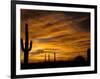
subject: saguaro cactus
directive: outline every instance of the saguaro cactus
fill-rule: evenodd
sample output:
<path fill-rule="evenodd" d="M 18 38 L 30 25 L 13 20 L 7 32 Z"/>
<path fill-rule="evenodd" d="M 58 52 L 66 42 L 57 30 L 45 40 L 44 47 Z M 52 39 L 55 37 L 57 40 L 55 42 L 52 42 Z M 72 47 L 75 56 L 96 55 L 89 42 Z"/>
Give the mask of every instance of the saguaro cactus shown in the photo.
<path fill-rule="evenodd" d="M 54 51 L 54 62 L 56 62 L 56 53 Z"/>
<path fill-rule="evenodd" d="M 88 48 L 87 53 L 87 64 L 90 65 L 91 64 L 90 59 L 91 61 L 91 50 L 92 49 Z"/>
<path fill-rule="evenodd" d="M 46 61 L 46 52 L 45 54 L 45 63 Z"/>
<path fill-rule="evenodd" d="M 28 24 L 25 24 L 25 45 L 24 45 L 22 37 L 21 40 L 21 48 L 24 53 L 24 64 L 27 65 L 28 63 L 28 52 L 31 50 L 32 46 L 32 41 L 30 41 L 30 47 L 29 45 L 28 32 Z"/>
<path fill-rule="evenodd" d="M 48 62 L 50 62 L 50 55 L 48 53 Z"/>

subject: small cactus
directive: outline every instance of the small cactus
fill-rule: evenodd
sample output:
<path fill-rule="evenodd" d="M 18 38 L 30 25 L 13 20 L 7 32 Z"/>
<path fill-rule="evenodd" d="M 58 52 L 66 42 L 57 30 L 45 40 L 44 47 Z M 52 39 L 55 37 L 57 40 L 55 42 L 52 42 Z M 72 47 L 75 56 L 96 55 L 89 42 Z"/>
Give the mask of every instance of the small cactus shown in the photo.
<path fill-rule="evenodd" d="M 87 64 L 90 65 L 91 64 L 90 59 L 91 61 L 91 50 L 92 49 L 88 48 L 87 53 Z"/>
<path fill-rule="evenodd" d="M 56 62 L 56 53 L 54 51 L 54 62 Z"/>

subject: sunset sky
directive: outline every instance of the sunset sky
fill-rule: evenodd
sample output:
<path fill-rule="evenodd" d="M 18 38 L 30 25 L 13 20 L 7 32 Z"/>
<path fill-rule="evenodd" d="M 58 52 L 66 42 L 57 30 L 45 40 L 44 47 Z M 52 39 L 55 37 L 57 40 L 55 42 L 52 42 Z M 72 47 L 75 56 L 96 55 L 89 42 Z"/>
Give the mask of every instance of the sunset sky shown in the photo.
<path fill-rule="evenodd" d="M 72 60 L 77 56 L 83 56 L 86 60 L 87 54 L 87 49 L 90 48 L 90 13 L 84 13 L 72 12 L 68 12 L 50 11 L 36 10 L 32 10 L 22 9 L 21 12 L 21 37 L 24 41 L 25 39 L 25 23 L 29 24 L 28 25 L 29 37 L 29 43 L 31 39 L 32 41 L 32 48 L 30 52 L 29 53 L 29 61 L 30 63 L 35 62 L 44 62 L 45 58 L 45 52 L 47 57 L 46 61 L 47 60 L 48 62 L 48 54 L 50 57 L 50 61 L 53 61 L 54 59 L 54 51 L 56 54 L 56 60 L 59 61 L 59 60 L 62 61 Z M 22 50 L 21 51 L 21 62 L 23 62 L 23 58 L 24 54 Z"/>

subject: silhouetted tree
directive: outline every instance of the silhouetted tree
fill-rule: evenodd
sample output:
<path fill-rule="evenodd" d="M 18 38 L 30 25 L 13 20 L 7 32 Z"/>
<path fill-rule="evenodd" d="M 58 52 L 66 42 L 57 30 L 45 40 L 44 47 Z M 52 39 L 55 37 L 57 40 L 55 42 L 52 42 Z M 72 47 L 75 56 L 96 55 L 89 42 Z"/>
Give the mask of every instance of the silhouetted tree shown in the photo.
<path fill-rule="evenodd" d="M 32 46 L 32 40 L 30 43 L 30 47 L 28 41 L 29 41 L 28 36 L 28 24 L 25 24 L 25 44 L 24 46 L 23 39 L 21 39 L 21 48 L 24 53 L 24 64 L 27 65 L 28 63 L 28 52 L 31 50 Z"/>
<path fill-rule="evenodd" d="M 86 63 L 85 59 L 81 56 L 77 56 L 74 60 L 75 65 L 85 65 Z"/>

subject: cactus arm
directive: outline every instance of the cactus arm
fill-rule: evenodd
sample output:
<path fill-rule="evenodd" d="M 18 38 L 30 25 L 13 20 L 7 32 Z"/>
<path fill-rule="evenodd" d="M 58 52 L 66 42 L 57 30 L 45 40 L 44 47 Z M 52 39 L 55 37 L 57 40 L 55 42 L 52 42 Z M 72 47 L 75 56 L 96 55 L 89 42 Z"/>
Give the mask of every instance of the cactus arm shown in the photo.
<path fill-rule="evenodd" d="M 32 48 L 32 40 L 30 43 L 30 46 L 28 50 L 29 52 Z"/>
<path fill-rule="evenodd" d="M 24 48 L 23 39 L 21 39 L 21 48 L 24 52 Z"/>

